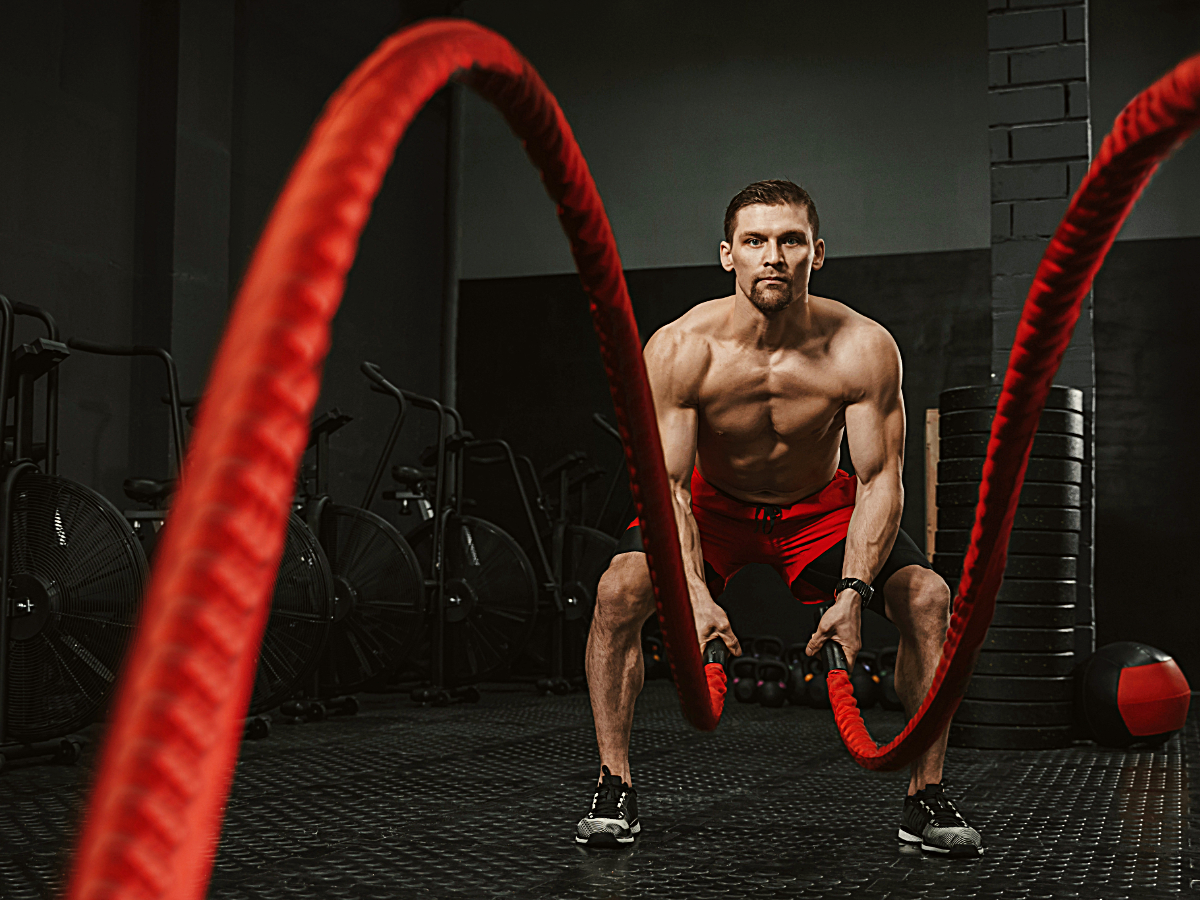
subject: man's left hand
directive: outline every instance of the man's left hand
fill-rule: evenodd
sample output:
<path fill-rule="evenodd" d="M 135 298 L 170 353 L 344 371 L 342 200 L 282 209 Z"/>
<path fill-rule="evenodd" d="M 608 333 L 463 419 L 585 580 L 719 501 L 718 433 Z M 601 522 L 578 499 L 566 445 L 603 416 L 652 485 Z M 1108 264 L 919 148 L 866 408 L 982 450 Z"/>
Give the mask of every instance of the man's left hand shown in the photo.
<path fill-rule="evenodd" d="M 853 670 L 857 655 L 861 649 L 861 597 L 854 589 L 847 589 L 841 593 L 834 604 L 822 617 L 817 630 L 812 636 L 806 648 L 806 653 L 810 656 L 815 656 L 828 640 L 833 640 L 841 646 L 846 657 L 849 672 Z"/>

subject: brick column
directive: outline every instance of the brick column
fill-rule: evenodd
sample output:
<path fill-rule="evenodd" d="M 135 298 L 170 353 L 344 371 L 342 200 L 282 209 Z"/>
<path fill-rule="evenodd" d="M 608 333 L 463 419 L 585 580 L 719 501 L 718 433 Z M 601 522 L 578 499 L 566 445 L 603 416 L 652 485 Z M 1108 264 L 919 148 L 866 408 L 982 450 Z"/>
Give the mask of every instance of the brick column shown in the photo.
<path fill-rule="evenodd" d="M 1044 249 L 1089 164 L 1091 150 L 1088 73 L 1087 0 L 988 0 L 989 80 L 989 135 L 991 164 L 992 306 L 993 315 L 992 378 L 997 383 L 1003 376 L 1022 307 Z M 1087 431 L 1076 635 L 1076 653 L 1082 656 L 1094 649 L 1093 600 L 1093 499 L 1092 468 L 1094 393 L 1092 300 L 1089 296 L 1056 382 L 1084 389 L 1087 409 Z"/>

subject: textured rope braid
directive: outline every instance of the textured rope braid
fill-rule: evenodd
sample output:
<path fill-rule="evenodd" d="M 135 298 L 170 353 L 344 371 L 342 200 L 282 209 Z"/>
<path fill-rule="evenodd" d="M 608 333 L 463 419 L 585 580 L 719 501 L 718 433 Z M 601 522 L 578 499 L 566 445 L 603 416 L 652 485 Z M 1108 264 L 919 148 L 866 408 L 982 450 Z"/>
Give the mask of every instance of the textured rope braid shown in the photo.
<path fill-rule="evenodd" d="M 250 263 L 214 363 L 181 481 L 113 708 L 65 895 L 73 900 L 108 898 L 200 898 L 205 895 L 282 548 L 286 518 L 330 339 L 330 327 L 363 228 L 398 141 L 416 114 L 451 77 L 458 77 L 498 106 L 524 144 L 558 210 L 590 302 L 626 452 L 672 665 L 685 713 L 700 728 L 712 729 L 720 715 L 725 676 L 702 668 L 641 346 L 612 232 L 588 168 L 557 103 L 535 71 L 502 37 L 462 20 L 434 20 L 403 30 L 383 43 L 332 96 L 277 201 Z"/>
<path fill-rule="evenodd" d="M 1199 55 L 1185 61 L 1131 101 L 1120 114 L 1072 200 L 1045 253 L 1024 306 L 991 432 L 973 531 L 941 659 L 924 702 L 898 737 L 881 748 L 869 736 L 856 706 L 847 674 L 839 670 L 828 675 L 829 692 L 838 728 L 853 758 L 869 769 L 893 770 L 908 764 L 933 743 L 953 715 L 966 688 L 991 621 L 1006 562 L 1007 546 L 1034 434 L 1052 382 L 1068 346 L 1085 297 L 1119 229 L 1160 162 L 1200 124 L 1200 59 Z"/>

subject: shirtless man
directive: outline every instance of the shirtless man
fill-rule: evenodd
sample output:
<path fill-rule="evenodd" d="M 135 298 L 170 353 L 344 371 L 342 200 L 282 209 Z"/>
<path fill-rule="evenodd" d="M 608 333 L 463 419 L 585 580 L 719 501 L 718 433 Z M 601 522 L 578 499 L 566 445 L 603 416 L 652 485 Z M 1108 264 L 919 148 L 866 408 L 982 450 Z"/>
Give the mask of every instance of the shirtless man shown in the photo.
<path fill-rule="evenodd" d="M 767 563 L 781 575 L 799 601 L 814 603 L 836 598 L 807 647 L 812 656 L 830 639 L 841 645 L 851 667 L 859 650 L 862 607 L 885 614 L 900 630 L 895 687 L 911 716 L 930 685 L 949 623 L 950 592 L 909 536 L 900 529 L 905 422 L 899 349 L 885 328 L 834 300 L 808 294 L 809 275 L 825 261 L 816 208 L 806 191 L 787 180 L 751 184 L 732 199 L 726 212 L 720 262 L 737 279 L 734 295 L 701 303 L 653 335 L 643 351 L 655 402 L 699 646 L 719 637 L 735 655 L 742 652 L 724 611 L 715 602 L 729 577 L 747 563 Z M 630 844 L 640 829 L 628 757 L 634 705 L 644 680 L 640 627 L 656 609 L 637 520 L 620 542 L 600 585 L 585 660 L 602 769 L 590 811 L 577 825 L 576 842 L 591 846 Z M 946 734 L 913 764 L 898 837 L 941 855 L 977 856 L 983 844 L 941 789 Z M 855 465 L 855 477 L 837 469 L 843 430 Z"/>

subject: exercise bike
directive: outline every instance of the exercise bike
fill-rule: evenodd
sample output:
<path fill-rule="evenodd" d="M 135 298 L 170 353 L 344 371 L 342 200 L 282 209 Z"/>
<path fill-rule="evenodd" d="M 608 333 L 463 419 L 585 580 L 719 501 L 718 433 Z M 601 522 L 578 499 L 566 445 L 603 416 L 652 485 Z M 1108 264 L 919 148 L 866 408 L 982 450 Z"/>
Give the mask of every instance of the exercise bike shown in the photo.
<path fill-rule="evenodd" d="M 254 686 L 248 710 L 245 736 L 252 738 L 267 737 L 270 726 L 265 714 L 292 697 L 316 665 L 332 625 L 334 593 L 332 575 L 321 549 L 301 520 L 294 514 L 289 517 L 283 551 L 259 655 Z M 170 499 L 176 488 L 186 442 L 183 407 L 179 392 L 177 368 L 169 351 L 151 346 L 116 346 L 71 337 L 66 344 L 71 350 L 110 357 L 155 357 L 164 365 L 169 411 L 172 471 L 169 478 L 129 477 L 122 484 L 127 498 L 143 506 L 123 512 L 142 544 L 147 556 L 152 558 L 161 531 L 167 521 Z"/>
<path fill-rule="evenodd" d="M 84 739 L 71 733 L 95 720 L 104 710 L 132 635 L 147 569 L 145 555 L 127 522 L 110 502 L 90 488 L 56 474 L 58 395 L 56 369 L 71 353 L 59 340 L 56 322 L 46 310 L 0 298 L 0 424 L 4 425 L 3 492 L 0 496 L 0 764 L 11 758 L 50 756 L 61 763 L 77 760 Z M 48 334 L 12 350 L 13 313 L 40 319 Z M 46 409 L 42 443 L 35 442 L 34 387 L 45 377 Z"/>
<path fill-rule="evenodd" d="M 547 693 L 565 694 L 584 682 L 583 658 L 595 604 L 597 586 L 616 546 L 616 539 L 582 523 L 587 516 L 586 486 L 604 477 L 604 470 L 596 466 L 584 467 L 588 460 L 586 453 L 578 451 L 566 455 L 531 479 L 543 523 L 529 522 L 538 558 L 545 560 L 546 578 L 541 595 L 537 629 L 522 654 L 523 668 L 542 674 L 536 683 L 538 690 Z M 532 465 L 526 457 L 517 457 L 532 471 Z M 554 485 L 555 491 L 543 490 L 543 484 Z"/>
<path fill-rule="evenodd" d="M 382 685 L 415 650 L 423 635 L 427 608 L 426 589 L 414 550 L 394 526 L 369 509 L 372 488 L 360 506 L 338 504 L 331 498 L 329 486 L 329 438 L 353 419 L 335 409 L 320 415 L 312 424 L 309 445 L 316 462 L 304 468 L 295 505 L 328 559 L 333 580 L 335 601 L 331 634 L 320 662 L 306 688 L 307 700 L 294 702 L 283 711 L 310 720 L 331 712 L 352 713 L 358 709 L 353 692 Z M 401 403 L 379 465 L 385 466 L 407 410 Z"/>
<path fill-rule="evenodd" d="M 437 441 L 420 454 L 420 467 L 398 465 L 392 468 L 392 476 L 401 487 L 383 492 L 383 498 L 400 503 L 401 513 L 417 511 L 423 520 L 407 534 L 432 595 L 429 616 L 431 634 L 427 657 L 415 657 L 412 664 L 429 680 L 411 693 L 416 702 L 442 705 L 455 701 L 475 702 L 480 698 L 474 684 L 503 673 L 529 637 L 536 616 L 538 587 L 533 568 L 521 547 L 508 533 L 491 523 L 463 512 L 467 502 L 462 493 L 464 456 L 468 449 L 486 447 L 490 442 L 477 442 L 463 427 L 459 412 L 430 398 L 400 389 L 385 378 L 377 365 L 365 361 L 360 368 L 374 390 L 437 416 Z"/>

